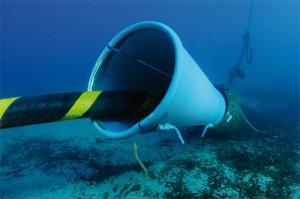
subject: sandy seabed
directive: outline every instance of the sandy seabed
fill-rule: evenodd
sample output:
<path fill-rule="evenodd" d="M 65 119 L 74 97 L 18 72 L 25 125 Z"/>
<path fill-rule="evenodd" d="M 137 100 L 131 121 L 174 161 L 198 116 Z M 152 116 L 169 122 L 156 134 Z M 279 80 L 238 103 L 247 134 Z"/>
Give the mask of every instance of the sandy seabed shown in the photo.
<path fill-rule="evenodd" d="M 241 98 L 242 108 L 256 126 L 266 131 L 265 133 L 254 132 L 246 123 L 241 129 L 218 134 L 209 129 L 205 138 L 201 138 L 202 128 L 180 129 L 186 144 L 182 145 L 174 132 L 154 132 L 142 134 L 123 140 L 110 140 L 100 135 L 94 128 L 88 119 L 70 121 L 20 127 L 1 130 L 0 137 L 1 141 L 0 188 L 1 198 L 95 198 L 129 198 L 184 198 L 188 199 L 197 198 L 290 198 L 295 199 L 300 198 L 300 155 L 299 118 L 291 118 L 283 117 L 280 113 L 276 118 L 272 112 L 265 110 L 281 111 L 286 108 L 284 104 L 269 104 L 264 106 L 257 101 Z M 129 186 L 142 180 L 145 174 L 135 158 L 134 154 L 133 143 L 138 143 L 138 154 L 148 171 L 149 175 L 143 184 L 135 186 L 125 192 Z"/>

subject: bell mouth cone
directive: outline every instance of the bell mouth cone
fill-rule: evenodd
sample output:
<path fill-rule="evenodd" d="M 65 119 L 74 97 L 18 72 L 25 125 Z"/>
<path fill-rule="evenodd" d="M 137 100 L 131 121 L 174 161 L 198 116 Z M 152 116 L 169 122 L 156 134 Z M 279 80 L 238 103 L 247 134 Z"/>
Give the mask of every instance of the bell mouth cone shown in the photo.
<path fill-rule="evenodd" d="M 211 83 L 196 63 L 190 56 L 183 46 L 177 34 L 169 27 L 161 23 L 151 21 L 147 21 L 132 25 L 126 28 L 114 37 L 105 48 L 99 57 L 95 65 L 90 78 L 88 88 L 89 91 L 97 90 L 112 91 L 145 91 L 152 93 L 160 93 L 162 96 L 153 110 L 146 116 L 133 118 L 129 116 L 125 119 L 109 121 L 101 121 L 97 119 L 91 120 L 99 131 L 109 137 L 116 138 L 122 138 L 127 137 L 139 132 L 150 130 L 163 123 L 171 123 L 177 126 L 186 126 L 205 125 L 211 123 L 216 124 L 220 122 L 225 112 L 226 106 L 225 101 L 221 94 Z M 145 104 L 150 103 L 151 99 L 151 94 Z"/>

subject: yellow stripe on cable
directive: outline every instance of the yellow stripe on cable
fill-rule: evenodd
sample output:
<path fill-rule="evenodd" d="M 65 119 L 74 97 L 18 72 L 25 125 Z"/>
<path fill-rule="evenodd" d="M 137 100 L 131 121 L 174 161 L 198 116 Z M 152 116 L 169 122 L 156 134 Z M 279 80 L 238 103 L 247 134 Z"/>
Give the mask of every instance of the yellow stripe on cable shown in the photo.
<path fill-rule="evenodd" d="M 1 120 L 4 114 L 7 109 L 15 100 L 19 98 L 20 97 L 13 97 L 15 98 L 1 99 L 0 102 L 0 120 Z"/>
<path fill-rule="evenodd" d="M 81 117 L 85 112 L 89 110 L 89 109 L 93 104 L 96 100 L 99 95 L 100 95 L 102 91 L 88 91 L 90 92 L 86 92 L 82 93 L 75 103 L 62 119 L 63 120 L 73 119 Z"/>

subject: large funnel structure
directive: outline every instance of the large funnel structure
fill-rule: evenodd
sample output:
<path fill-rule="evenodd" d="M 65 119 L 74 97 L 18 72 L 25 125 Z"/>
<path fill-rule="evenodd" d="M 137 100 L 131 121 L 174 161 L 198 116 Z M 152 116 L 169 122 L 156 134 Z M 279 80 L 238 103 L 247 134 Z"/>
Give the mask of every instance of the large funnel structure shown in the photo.
<path fill-rule="evenodd" d="M 163 93 L 163 98 L 149 115 L 142 117 L 129 117 L 125 119 L 101 120 L 94 118 L 92 120 L 97 129 L 106 136 L 113 138 L 122 138 L 127 137 L 139 132 L 148 131 L 166 123 L 173 127 L 196 126 L 203 125 L 209 127 L 217 125 L 221 122 L 225 114 L 226 108 L 225 98 L 218 89 L 217 90 L 183 46 L 177 34 L 170 28 L 164 24 L 148 21 L 150 22 L 141 22 L 126 28 L 118 34 L 109 42 L 96 62 L 89 81 L 88 90 L 93 91 L 99 90 L 106 91 L 149 91 L 149 99 L 157 93 Z M 146 102 L 143 106 L 148 106 Z"/>

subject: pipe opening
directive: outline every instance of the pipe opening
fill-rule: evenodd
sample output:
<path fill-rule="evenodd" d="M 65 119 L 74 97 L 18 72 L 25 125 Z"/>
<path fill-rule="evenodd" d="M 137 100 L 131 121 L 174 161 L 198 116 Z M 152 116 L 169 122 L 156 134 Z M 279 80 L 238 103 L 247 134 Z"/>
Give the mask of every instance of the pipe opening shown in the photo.
<path fill-rule="evenodd" d="M 158 29 L 143 29 L 127 33 L 121 37 L 117 37 L 112 40 L 100 56 L 95 66 L 90 82 L 92 90 L 113 91 L 149 91 L 152 93 L 161 93 L 163 97 L 167 91 L 173 76 L 175 64 L 175 52 L 174 45 L 169 35 Z M 104 129 L 112 131 L 123 131 L 128 129 L 145 117 L 145 115 L 138 117 L 131 117 L 129 114 L 128 117 L 112 121 L 112 120 L 99 121 Z M 161 97 L 153 110 L 155 109 L 162 99 Z"/>

